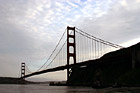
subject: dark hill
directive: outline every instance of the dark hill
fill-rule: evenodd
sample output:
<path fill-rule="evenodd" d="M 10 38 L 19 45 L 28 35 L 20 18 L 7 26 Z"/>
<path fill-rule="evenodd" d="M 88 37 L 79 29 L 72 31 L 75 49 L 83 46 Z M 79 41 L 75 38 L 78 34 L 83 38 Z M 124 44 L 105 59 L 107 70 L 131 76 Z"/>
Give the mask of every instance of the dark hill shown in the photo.
<path fill-rule="evenodd" d="M 92 60 L 86 61 L 90 63 L 83 67 L 77 66 L 72 68 L 72 72 L 70 76 L 70 80 L 69 78 L 68 83 L 70 85 L 90 86 L 96 87 L 113 86 L 121 85 L 124 86 L 140 86 L 140 43 L 137 44 L 130 47 L 121 49 L 116 51 L 105 54 L 104 56 L 99 59 L 95 60 Z"/>

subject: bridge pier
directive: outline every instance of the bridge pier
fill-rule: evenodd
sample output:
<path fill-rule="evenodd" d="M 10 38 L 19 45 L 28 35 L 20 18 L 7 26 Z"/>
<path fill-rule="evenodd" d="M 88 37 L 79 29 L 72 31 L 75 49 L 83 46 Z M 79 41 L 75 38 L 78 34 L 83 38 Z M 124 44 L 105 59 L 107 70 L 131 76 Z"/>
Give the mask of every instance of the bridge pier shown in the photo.
<path fill-rule="evenodd" d="M 68 83 L 71 72 L 70 68 L 71 70 L 70 66 L 69 68 L 70 58 L 73 58 L 74 64 L 76 64 L 76 48 L 75 35 L 75 27 L 69 27 L 68 25 L 67 30 L 67 85 Z M 73 51 L 71 53 L 70 48 L 71 47 L 73 47 Z M 70 41 L 70 39 L 74 39 L 72 40 L 73 42 Z"/>
<path fill-rule="evenodd" d="M 25 79 L 26 78 L 22 78 L 25 77 L 25 63 L 21 63 L 21 78 Z"/>

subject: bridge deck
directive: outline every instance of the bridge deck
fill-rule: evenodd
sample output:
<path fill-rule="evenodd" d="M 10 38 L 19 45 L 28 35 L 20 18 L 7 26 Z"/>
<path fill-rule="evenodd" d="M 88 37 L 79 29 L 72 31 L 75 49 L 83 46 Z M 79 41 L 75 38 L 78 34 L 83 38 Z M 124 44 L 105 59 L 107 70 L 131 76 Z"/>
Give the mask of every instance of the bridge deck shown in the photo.
<path fill-rule="evenodd" d="M 67 69 L 68 66 L 66 65 L 62 66 L 57 67 L 44 70 L 37 72 L 36 72 L 26 75 L 23 77 L 21 78 L 27 78 L 35 75 L 44 74 L 45 73 L 58 71 Z M 87 61 L 83 62 L 74 64 L 70 64 L 69 66 L 70 68 L 74 66 L 85 66 L 89 64 L 92 64 L 93 62 L 93 61 Z M 94 59 L 94 63 L 97 63 L 97 60 L 95 60 Z M 98 61 L 98 63 L 99 63 L 99 62 Z"/>

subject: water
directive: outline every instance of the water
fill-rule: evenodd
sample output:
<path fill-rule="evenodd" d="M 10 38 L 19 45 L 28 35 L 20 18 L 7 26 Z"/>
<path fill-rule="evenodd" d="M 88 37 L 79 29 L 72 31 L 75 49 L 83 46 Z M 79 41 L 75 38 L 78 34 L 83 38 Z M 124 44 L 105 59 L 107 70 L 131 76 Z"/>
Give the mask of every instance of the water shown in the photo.
<path fill-rule="evenodd" d="M 43 84 L 45 85 L 41 84 L 36 84 L 34 85 L 0 85 L 0 93 L 140 93 L 140 87 L 138 87 L 132 88 L 134 87 L 128 88 L 125 87 L 121 88 L 110 88 L 112 87 L 108 88 L 100 89 L 95 89 L 88 87 L 75 87 L 59 86 L 50 86 Z"/>

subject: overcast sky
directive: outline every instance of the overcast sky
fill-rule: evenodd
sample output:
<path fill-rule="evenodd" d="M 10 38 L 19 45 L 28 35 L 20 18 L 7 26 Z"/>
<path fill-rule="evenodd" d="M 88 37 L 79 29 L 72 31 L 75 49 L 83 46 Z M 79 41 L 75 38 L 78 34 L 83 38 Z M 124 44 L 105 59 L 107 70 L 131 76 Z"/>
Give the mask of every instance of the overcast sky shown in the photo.
<path fill-rule="evenodd" d="M 21 62 L 25 62 L 30 68 L 35 69 L 39 68 L 46 60 L 60 38 L 64 31 L 67 26 L 75 26 L 95 36 L 117 44 L 124 46 L 129 46 L 136 43 L 140 42 L 140 0 L 0 0 L 0 76 L 15 77 L 19 77 L 20 66 Z M 55 75 L 52 74 L 48 75 L 42 75 L 36 78 L 46 78 L 48 79 L 53 78 L 57 77 L 51 77 Z M 65 79 L 65 77 L 60 75 L 57 74 L 58 78 Z"/>

